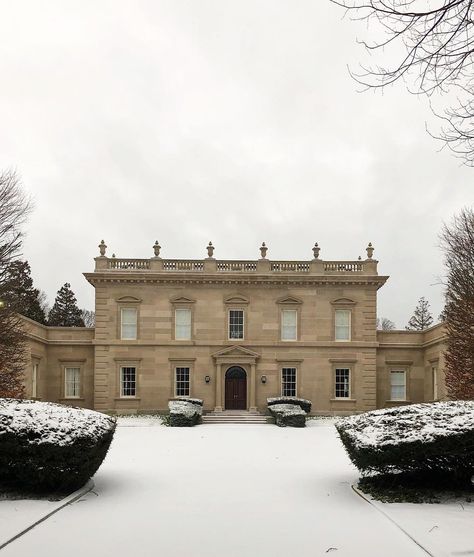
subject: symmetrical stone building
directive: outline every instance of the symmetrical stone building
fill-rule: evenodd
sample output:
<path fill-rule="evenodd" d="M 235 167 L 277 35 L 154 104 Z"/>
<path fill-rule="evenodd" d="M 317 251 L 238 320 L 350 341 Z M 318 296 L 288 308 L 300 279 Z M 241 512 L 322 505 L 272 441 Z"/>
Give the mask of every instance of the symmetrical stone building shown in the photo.
<path fill-rule="evenodd" d="M 26 319 L 32 360 L 26 372 L 27 396 L 115 413 L 166 411 L 168 400 L 176 395 L 203 398 L 206 411 L 232 410 L 265 411 L 267 396 L 295 395 L 312 400 L 314 414 L 340 415 L 411 402 L 433 401 L 444 397 L 443 353 L 445 336 L 442 324 L 421 332 L 376 330 L 377 291 L 389 278 L 378 274 L 371 244 L 367 247 L 367 259 L 352 261 L 327 261 L 319 259 L 319 245 L 313 247 L 313 259 L 308 261 L 275 261 L 267 259 L 267 247 L 262 243 L 259 260 L 219 260 L 214 258 L 212 243 L 207 247 L 208 257 L 200 260 L 161 259 L 159 243 L 154 244 L 155 256 L 149 259 L 120 259 L 106 256 L 106 245 L 100 242 L 100 256 L 95 259 L 95 271 L 84 275 L 95 288 L 96 328 L 72 328 L 46 327 Z"/>

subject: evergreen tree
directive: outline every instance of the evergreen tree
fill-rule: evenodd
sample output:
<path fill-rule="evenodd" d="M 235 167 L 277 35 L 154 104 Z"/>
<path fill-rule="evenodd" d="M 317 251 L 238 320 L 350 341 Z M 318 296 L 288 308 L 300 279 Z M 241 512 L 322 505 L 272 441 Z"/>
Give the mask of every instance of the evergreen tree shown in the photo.
<path fill-rule="evenodd" d="M 421 297 L 418 302 L 413 315 L 410 319 L 407 326 L 406 325 L 406 330 L 423 330 L 429 328 L 433 323 L 433 318 L 429 310 L 429 302 L 423 297 Z"/>
<path fill-rule="evenodd" d="M 58 292 L 54 303 L 49 313 L 48 320 L 48 325 L 53 326 L 60 326 L 67 327 L 72 326 L 85 327 L 81 311 L 77 305 L 77 301 L 69 283 L 65 283 Z"/>
<path fill-rule="evenodd" d="M 13 311 L 45 325 L 46 321 L 46 317 L 40 301 L 40 291 L 33 287 L 33 281 L 31 277 L 31 270 L 28 261 L 16 261 L 9 264 L 6 269 L 4 296 L 5 301 Z"/>

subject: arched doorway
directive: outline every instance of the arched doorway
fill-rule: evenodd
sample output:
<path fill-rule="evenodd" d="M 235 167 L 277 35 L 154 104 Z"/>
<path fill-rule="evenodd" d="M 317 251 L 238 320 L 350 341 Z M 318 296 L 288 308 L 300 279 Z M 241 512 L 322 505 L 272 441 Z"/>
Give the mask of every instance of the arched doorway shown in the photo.
<path fill-rule="evenodd" d="M 247 376 L 245 371 L 242 367 L 236 366 L 232 366 L 227 371 L 225 375 L 225 410 L 247 410 Z"/>

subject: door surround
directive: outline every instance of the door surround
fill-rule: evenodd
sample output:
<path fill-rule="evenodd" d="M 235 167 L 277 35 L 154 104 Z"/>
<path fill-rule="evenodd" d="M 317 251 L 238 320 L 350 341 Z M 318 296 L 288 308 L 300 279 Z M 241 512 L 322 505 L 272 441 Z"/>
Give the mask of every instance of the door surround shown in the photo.
<path fill-rule="evenodd" d="M 251 412 L 257 412 L 256 401 L 256 370 L 257 360 L 261 355 L 252 350 L 239 345 L 230 345 L 211 355 L 215 364 L 214 380 L 215 388 L 215 403 L 214 412 L 221 412 L 225 405 L 225 374 L 230 367 L 240 367 L 245 371 L 247 378 L 246 408 Z"/>

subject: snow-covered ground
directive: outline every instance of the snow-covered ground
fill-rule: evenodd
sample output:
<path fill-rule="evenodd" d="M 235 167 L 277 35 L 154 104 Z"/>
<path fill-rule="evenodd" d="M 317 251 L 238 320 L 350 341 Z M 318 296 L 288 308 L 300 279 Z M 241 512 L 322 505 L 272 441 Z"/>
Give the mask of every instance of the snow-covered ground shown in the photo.
<path fill-rule="evenodd" d="M 114 556 L 136 555 L 140 557 L 248 557 L 302 557 L 332 555 L 359 557 L 416 557 L 427 554 L 383 514 L 352 491 L 358 475 L 346 455 L 330 420 L 311 420 L 305 429 L 278 428 L 270 425 L 205 425 L 192 428 L 167 428 L 156 418 L 122 418 L 107 458 L 94 479 L 97 488 L 77 502 L 65 508 L 2 550 L 2 557 Z M 435 556 L 474 555 L 474 505 L 465 503 L 444 505 L 377 504 Z M 46 502 L 26 501 L 0 501 L 0 539 L 6 538 L 5 528 L 12 532 L 15 523 L 20 529 Z"/>

